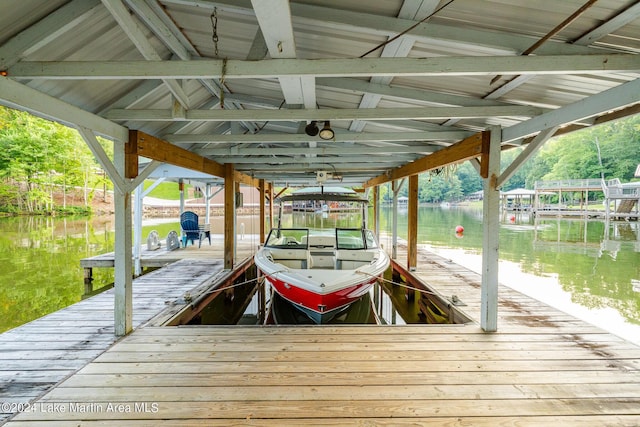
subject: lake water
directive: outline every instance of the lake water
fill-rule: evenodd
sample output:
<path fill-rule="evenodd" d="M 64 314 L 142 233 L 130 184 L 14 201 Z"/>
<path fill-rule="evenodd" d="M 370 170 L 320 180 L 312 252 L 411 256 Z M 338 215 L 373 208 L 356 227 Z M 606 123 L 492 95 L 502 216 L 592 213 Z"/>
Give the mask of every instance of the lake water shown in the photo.
<path fill-rule="evenodd" d="M 640 344 L 640 229 L 638 222 L 611 223 L 607 231 L 603 221 L 544 219 L 536 222 L 528 216 L 508 214 L 502 219 L 500 233 L 500 282 L 539 299 L 634 342 Z M 89 290 L 84 285 L 80 259 L 113 250 L 114 235 L 112 219 L 2 218 L 0 222 L 0 332 L 7 330 L 74 303 L 107 287 L 113 280 L 112 269 L 94 269 L 94 285 Z M 420 208 L 418 241 L 427 248 L 476 271 L 480 269 L 482 239 L 482 211 L 468 208 Z M 327 218 L 312 214 L 285 218 L 285 225 L 310 223 L 319 226 L 335 221 L 342 223 L 353 220 L 353 214 L 332 214 Z M 178 230 L 177 220 L 157 220 L 143 226 L 143 237 L 153 228 L 163 237 L 171 230 Z M 391 209 L 382 209 L 381 232 L 391 235 Z M 238 218 L 248 235 L 258 231 L 256 218 Z M 406 212 L 400 212 L 398 221 L 400 238 L 406 238 L 407 222 Z M 462 237 L 456 235 L 454 228 L 461 224 L 465 230 Z M 217 230 L 214 222 L 213 233 L 222 233 L 222 229 Z M 382 242 L 389 248 L 391 242 Z"/>

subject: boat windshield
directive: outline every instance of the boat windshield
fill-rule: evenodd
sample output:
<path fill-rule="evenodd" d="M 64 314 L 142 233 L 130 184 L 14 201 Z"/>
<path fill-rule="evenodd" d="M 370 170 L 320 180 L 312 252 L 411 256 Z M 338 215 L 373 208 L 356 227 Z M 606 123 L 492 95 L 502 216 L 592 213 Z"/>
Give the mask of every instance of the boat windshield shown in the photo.
<path fill-rule="evenodd" d="M 337 249 L 364 249 L 366 248 L 362 229 L 351 229 L 337 228 L 336 233 Z"/>
<path fill-rule="evenodd" d="M 296 249 L 307 249 L 309 230 L 307 229 L 281 228 L 275 228 L 270 231 L 265 244 L 266 247 Z"/>

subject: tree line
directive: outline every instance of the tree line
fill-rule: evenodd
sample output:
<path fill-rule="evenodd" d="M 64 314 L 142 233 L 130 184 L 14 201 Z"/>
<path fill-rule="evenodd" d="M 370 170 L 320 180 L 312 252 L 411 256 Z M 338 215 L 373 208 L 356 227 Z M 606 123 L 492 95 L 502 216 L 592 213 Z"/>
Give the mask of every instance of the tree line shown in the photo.
<path fill-rule="evenodd" d="M 104 188 L 107 184 L 108 178 L 103 174 L 93 155 L 86 144 L 75 130 L 57 123 L 38 118 L 28 113 L 0 106 L 0 212 L 7 214 L 90 214 L 90 203 L 97 187 Z M 79 197 L 83 200 L 80 206 L 66 202 L 72 197 Z M 110 144 L 104 144 L 105 149 L 109 150 Z"/>
<path fill-rule="evenodd" d="M 546 142 L 502 187 L 503 192 L 518 188 L 534 189 L 535 181 L 602 178 L 606 180 L 617 178 L 622 182 L 629 182 L 635 180 L 634 174 L 640 162 L 640 114 L 628 118 L 610 122 L 558 137 Z M 474 193 L 482 190 L 482 179 L 469 161 L 459 165 L 423 173 L 419 177 L 419 203 L 436 203 L 462 200 Z M 522 152 L 523 148 L 515 148 L 501 152 L 501 168 L 502 172 Z M 389 186 L 382 186 L 381 197 L 389 201 L 392 196 Z M 408 190 L 405 184 L 398 193 L 402 196 L 407 196 Z"/>
<path fill-rule="evenodd" d="M 66 206 L 69 192 L 80 193 L 84 203 L 79 213 L 90 213 L 90 203 L 97 190 L 112 186 L 86 144 L 75 130 L 59 124 L 38 118 L 26 112 L 0 107 L 0 213 L 50 214 L 56 212 L 78 213 L 77 206 Z M 550 140 L 507 181 L 501 190 L 507 191 L 516 188 L 533 188 L 536 181 L 545 180 L 600 178 L 609 179 L 618 178 L 623 182 L 633 181 L 635 169 L 640 162 L 640 114 L 629 118 L 592 127 Z M 465 163 L 424 173 L 419 176 L 419 202 L 430 203 L 461 200 L 482 189 L 482 179 L 470 163 Z M 503 171 L 523 150 L 516 148 L 501 152 L 501 167 Z M 390 186 L 384 184 L 381 188 L 381 196 L 385 201 L 391 198 Z M 109 154 L 112 150 L 112 145 L 104 142 L 103 147 Z M 407 185 L 400 189 L 400 195 L 407 195 Z"/>

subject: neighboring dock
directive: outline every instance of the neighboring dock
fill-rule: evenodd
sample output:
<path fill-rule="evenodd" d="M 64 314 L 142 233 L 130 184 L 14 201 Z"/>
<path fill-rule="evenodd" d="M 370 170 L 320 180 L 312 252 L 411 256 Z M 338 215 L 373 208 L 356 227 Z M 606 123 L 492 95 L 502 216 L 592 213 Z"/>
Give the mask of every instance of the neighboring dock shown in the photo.
<path fill-rule="evenodd" d="M 497 425 L 640 426 L 640 347 L 510 289 L 500 285 L 498 333 L 484 333 L 477 324 L 447 325 L 308 327 L 185 326 L 181 327 L 140 327 L 55 388 L 7 425 L 11 427 L 27 425 L 122 425 L 149 426 L 166 425 L 251 426 L 446 425 L 492 426 Z M 459 307 L 477 321 L 480 311 L 480 275 L 421 249 L 416 274 L 446 296 L 456 295 L 464 305 Z"/>

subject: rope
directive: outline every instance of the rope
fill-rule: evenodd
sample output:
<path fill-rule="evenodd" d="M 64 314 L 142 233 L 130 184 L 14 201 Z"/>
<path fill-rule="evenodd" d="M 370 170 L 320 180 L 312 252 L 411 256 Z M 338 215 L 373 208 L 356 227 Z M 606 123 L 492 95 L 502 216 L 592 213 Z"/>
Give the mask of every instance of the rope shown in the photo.
<path fill-rule="evenodd" d="M 216 287 L 216 288 L 204 293 L 199 295 L 191 303 L 192 308 L 204 298 L 209 295 L 213 294 L 217 292 L 221 292 L 230 289 L 248 284 L 254 282 L 260 281 L 260 280 L 264 281 L 264 277 L 259 277 L 242 282 L 236 283 L 230 286 L 227 286 L 223 288 Z"/>
<path fill-rule="evenodd" d="M 358 273 L 366 275 L 373 277 L 376 277 L 379 281 L 393 285 L 420 292 L 428 295 L 441 296 L 434 292 L 418 288 L 399 282 L 395 282 L 391 280 L 381 277 L 372 275 L 372 274 L 361 271 L 357 271 Z"/>

